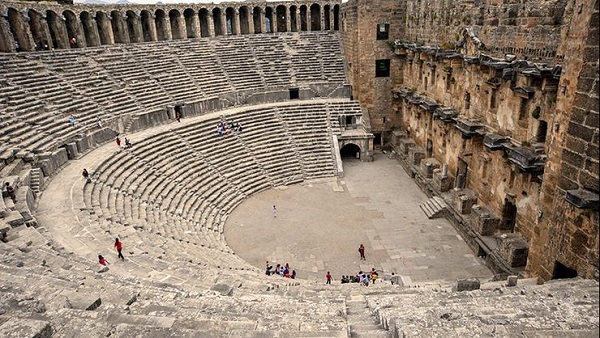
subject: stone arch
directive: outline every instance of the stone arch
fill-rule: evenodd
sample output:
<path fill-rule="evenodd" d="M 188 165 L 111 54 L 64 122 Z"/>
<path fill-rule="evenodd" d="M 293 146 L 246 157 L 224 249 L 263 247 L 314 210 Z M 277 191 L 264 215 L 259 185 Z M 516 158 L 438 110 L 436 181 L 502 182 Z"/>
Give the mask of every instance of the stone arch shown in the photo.
<path fill-rule="evenodd" d="M 101 45 L 112 45 L 114 42 L 112 31 L 112 25 L 109 17 L 106 13 L 102 12 L 96 12 L 96 20 L 99 38 Z"/>
<path fill-rule="evenodd" d="M 296 5 L 292 5 L 289 9 L 290 17 L 289 15 L 290 21 L 290 27 L 291 32 L 297 32 L 298 30 L 298 17 L 297 15 L 298 9 Z"/>
<path fill-rule="evenodd" d="M 140 14 L 143 41 L 148 42 L 156 40 L 155 24 L 153 16 L 148 10 L 142 10 Z"/>
<path fill-rule="evenodd" d="M 196 24 L 196 14 L 194 10 L 190 8 L 188 8 L 184 10 L 184 14 L 186 31 L 186 37 L 189 38 L 196 38 L 198 35 Z"/>
<path fill-rule="evenodd" d="M 287 9 L 284 5 L 280 5 L 276 7 L 276 14 L 277 32 L 287 32 Z"/>
<path fill-rule="evenodd" d="M 169 11 L 169 18 L 170 22 L 171 32 L 172 39 L 184 39 L 185 35 L 182 28 L 183 24 L 183 19 L 181 14 L 177 9 L 173 9 Z"/>
<path fill-rule="evenodd" d="M 352 142 L 348 142 L 342 145 L 340 149 L 340 155 L 342 159 L 347 158 L 360 159 L 362 151 L 361 147 L 357 144 Z"/>
<path fill-rule="evenodd" d="M 320 5 L 315 3 L 310 6 L 310 13 L 311 21 L 310 30 L 313 31 L 317 31 L 321 30 L 321 7 Z"/>
<path fill-rule="evenodd" d="M 239 8 L 240 26 L 240 33 L 243 34 L 250 34 L 250 14 L 249 10 L 247 6 L 243 6 Z"/>
<path fill-rule="evenodd" d="M 86 46 L 91 47 L 100 45 L 100 42 L 98 34 L 98 29 L 96 23 L 94 19 L 90 13 L 86 11 L 80 13 L 79 17 L 82 29 L 82 34 L 85 39 Z"/>
<path fill-rule="evenodd" d="M 225 10 L 226 29 L 227 33 L 227 34 L 232 35 L 230 34 L 235 34 L 237 27 L 236 28 L 235 17 L 235 11 L 233 8 L 229 7 Z"/>
<path fill-rule="evenodd" d="M 254 32 L 257 33 L 262 33 L 264 30 L 262 26 L 262 11 L 260 7 L 254 7 L 253 12 L 253 20 Z"/>
<path fill-rule="evenodd" d="M 200 28 L 201 33 L 200 36 L 203 37 L 209 37 L 211 36 L 210 31 L 210 25 L 209 23 L 210 15 L 209 11 L 205 8 L 201 8 L 199 12 Z"/>
<path fill-rule="evenodd" d="M 133 43 L 142 42 L 143 40 L 142 34 L 143 36 L 141 25 L 141 21 L 140 16 L 136 13 L 130 10 L 126 12 L 127 31 L 129 36 L 129 41 Z"/>
<path fill-rule="evenodd" d="M 79 22 L 77 16 L 73 12 L 69 10 L 65 10 L 62 14 L 65 20 L 65 25 L 68 39 L 70 43 L 70 48 L 76 48 L 80 47 L 81 40 L 80 28 Z"/>
<path fill-rule="evenodd" d="M 24 17 L 22 13 L 13 8 L 8 8 L 8 20 L 10 28 L 13 38 L 15 42 L 15 49 L 18 44 L 18 51 L 29 51 L 33 49 L 29 38 L 27 32 L 28 32 L 27 27 L 25 23 Z"/>
<path fill-rule="evenodd" d="M 270 7 L 266 7 L 265 12 L 265 25 L 264 23 L 265 29 L 265 33 L 270 33 L 274 32 L 273 23 L 273 17 L 274 17 L 273 13 L 273 9 Z"/>
<path fill-rule="evenodd" d="M 155 13 L 155 22 L 157 33 L 157 39 L 160 41 L 164 41 L 169 39 L 170 34 L 167 33 L 171 30 L 166 26 L 168 25 L 166 13 L 161 9 L 157 9 Z"/>
<path fill-rule="evenodd" d="M 221 36 L 226 34 L 224 33 L 222 27 L 223 27 L 222 22 L 222 13 L 221 9 L 217 7 L 213 9 L 212 14 L 214 24 L 214 28 L 215 36 Z"/>
<path fill-rule="evenodd" d="M 333 8 L 333 29 L 335 30 L 339 30 L 340 14 L 340 9 L 339 5 L 335 4 Z"/>
<path fill-rule="evenodd" d="M 300 31 L 307 31 L 308 29 L 308 23 L 307 10 L 307 6 L 305 5 L 301 5 L 300 8 Z"/>
<path fill-rule="evenodd" d="M 330 5 L 326 5 L 323 7 L 324 21 L 324 30 L 331 30 L 331 9 Z"/>
<path fill-rule="evenodd" d="M 122 13 L 114 9 L 111 13 L 111 25 L 113 34 L 114 42 L 117 43 L 128 43 L 128 36 L 124 22 Z"/>
<path fill-rule="evenodd" d="M 68 41 L 67 34 L 64 23 L 60 17 L 53 11 L 49 10 L 46 16 L 49 28 L 52 46 L 55 48 L 66 49 L 69 45 Z"/>
<path fill-rule="evenodd" d="M 29 20 L 29 29 L 31 33 L 34 42 L 38 47 L 38 49 L 43 50 L 45 46 L 49 46 L 49 38 L 47 32 L 47 28 L 45 20 L 42 14 L 34 10 L 30 9 L 28 12 Z"/>

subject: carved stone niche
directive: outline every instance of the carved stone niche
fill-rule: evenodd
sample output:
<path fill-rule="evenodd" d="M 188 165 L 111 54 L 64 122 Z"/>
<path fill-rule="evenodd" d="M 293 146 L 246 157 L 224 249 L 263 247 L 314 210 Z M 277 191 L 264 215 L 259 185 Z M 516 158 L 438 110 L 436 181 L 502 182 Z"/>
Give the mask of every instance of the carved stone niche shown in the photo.
<path fill-rule="evenodd" d="M 472 224 L 472 229 L 482 236 L 490 236 L 494 234 L 498 228 L 501 219 L 492 212 L 485 207 L 476 204 L 472 206 L 472 211 L 475 216 L 477 216 Z"/>
<path fill-rule="evenodd" d="M 586 209 L 598 210 L 600 205 L 600 198 L 599 194 L 588 190 L 582 189 L 575 190 L 569 190 L 566 192 L 565 199 L 571 204 L 577 207 L 577 208 Z"/>
<path fill-rule="evenodd" d="M 498 250 L 500 255 L 507 263 L 511 267 L 523 267 L 526 265 L 527 261 L 529 245 L 519 234 L 513 233 L 509 233 L 507 234 L 503 234 L 497 237 L 499 244 Z"/>
<path fill-rule="evenodd" d="M 432 178 L 434 173 L 434 169 L 439 169 L 441 166 L 440 162 L 438 161 L 434 158 L 428 158 L 421 161 L 420 166 L 421 171 L 424 177 L 428 178 Z"/>
<path fill-rule="evenodd" d="M 399 130 L 395 130 L 393 131 L 392 132 L 392 137 L 391 141 L 393 146 L 395 147 L 399 147 L 400 145 L 400 140 L 405 139 L 409 136 L 404 132 Z"/>
<path fill-rule="evenodd" d="M 461 193 L 456 195 L 454 199 L 454 202 L 458 212 L 461 214 L 470 214 L 472 210 L 473 205 L 476 205 L 477 199 L 475 195 L 469 191 L 463 190 Z"/>
<path fill-rule="evenodd" d="M 418 146 L 415 146 L 408 149 L 408 156 L 410 164 L 417 166 L 419 166 L 422 159 L 426 158 L 426 152 L 423 148 Z"/>

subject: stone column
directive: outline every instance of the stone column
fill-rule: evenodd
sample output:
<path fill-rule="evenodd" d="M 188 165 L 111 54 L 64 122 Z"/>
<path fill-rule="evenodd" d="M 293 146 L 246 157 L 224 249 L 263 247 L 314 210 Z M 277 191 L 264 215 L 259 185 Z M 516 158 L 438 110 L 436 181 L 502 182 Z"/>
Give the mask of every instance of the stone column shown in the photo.
<path fill-rule="evenodd" d="M 261 9 L 259 17 L 259 24 L 261 34 L 266 32 L 265 24 L 266 20 L 266 12 L 263 7 Z"/>
<path fill-rule="evenodd" d="M 285 12 L 286 22 L 286 28 L 287 32 L 291 32 L 291 17 L 290 13 L 289 8 L 286 8 Z"/>
<path fill-rule="evenodd" d="M 334 30 L 334 14 L 333 7 L 330 7 L 329 14 L 329 30 Z"/>
<path fill-rule="evenodd" d="M 272 12 L 271 28 L 271 32 L 276 33 L 274 32 L 278 32 L 278 21 L 277 12 L 275 8 L 275 11 Z"/>
<path fill-rule="evenodd" d="M 144 41 L 141 17 L 140 13 L 136 13 L 136 15 L 135 19 L 133 23 L 133 31 L 134 37 L 130 36 L 130 42 L 139 43 L 137 42 L 142 42 Z M 128 28 L 129 25 L 127 23 L 126 27 Z"/>
<path fill-rule="evenodd" d="M 228 32 L 227 28 L 226 11 L 221 11 L 221 31 L 222 31 L 224 36 L 227 36 Z"/>
<path fill-rule="evenodd" d="M 178 22 L 179 30 L 181 34 L 181 39 L 187 39 L 187 30 L 185 16 L 182 12 L 179 17 Z"/>
<path fill-rule="evenodd" d="M 94 17 L 91 17 L 89 21 L 87 23 L 85 22 L 81 24 L 85 26 L 84 31 L 88 31 L 90 36 L 86 36 L 86 46 L 91 47 L 100 45 L 100 41 L 97 23 Z"/>
<path fill-rule="evenodd" d="M 325 26 L 324 24 L 325 20 L 325 16 L 323 7 L 321 7 L 320 24 L 320 26 L 322 31 L 325 30 Z"/>
<path fill-rule="evenodd" d="M 68 40 L 68 36 L 65 24 L 65 19 L 61 16 L 57 16 L 55 22 L 49 22 L 50 29 L 52 29 L 55 33 L 56 41 L 57 45 L 53 47 L 61 49 L 67 49 L 71 47 Z M 49 40 L 49 44 L 53 43 Z"/>
<path fill-rule="evenodd" d="M 311 7 L 309 7 L 306 12 L 307 26 L 307 31 L 311 31 L 312 29 L 312 14 L 310 8 Z"/>
<path fill-rule="evenodd" d="M 208 32 L 209 37 L 213 37 L 215 36 L 215 32 L 214 19 L 211 11 L 207 17 L 207 20 L 209 32 Z"/>
<path fill-rule="evenodd" d="M 254 21 L 253 10 L 248 9 L 248 33 L 251 34 L 255 34 L 254 25 Z"/>
<path fill-rule="evenodd" d="M 10 27 L 7 16 L 0 16 L 0 51 L 5 52 L 15 52 L 14 40 L 11 32 Z"/>
<path fill-rule="evenodd" d="M 194 15 L 192 18 L 192 24 L 194 32 L 193 33 L 193 38 L 197 38 L 201 37 L 201 33 L 200 20 L 198 14 L 199 13 L 194 13 Z"/>
<path fill-rule="evenodd" d="M 167 13 L 164 17 L 163 27 L 164 31 L 165 40 L 169 41 L 172 40 L 173 40 L 171 26 L 170 18 Z"/>
<path fill-rule="evenodd" d="M 239 8 L 235 8 L 232 22 L 233 26 L 234 26 L 232 30 L 234 35 L 241 35 L 241 29 L 240 24 L 241 20 L 240 19 L 240 15 Z"/>
<path fill-rule="evenodd" d="M 150 36 L 151 41 L 156 41 L 158 40 L 156 22 L 156 15 L 154 14 L 152 14 L 148 23 L 148 28 Z"/>
<path fill-rule="evenodd" d="M 33 37 L 29 28 L 29 24 L 28 23 L 30 19 L 28 15 L 27 14 L 23 14 L 23 20 L 21 30 L 21 39 L 24 40 L 20 42 L 21 51 L 22 50 L 30 51 L 34 50 L 35 43 L 34 42 Z"/>

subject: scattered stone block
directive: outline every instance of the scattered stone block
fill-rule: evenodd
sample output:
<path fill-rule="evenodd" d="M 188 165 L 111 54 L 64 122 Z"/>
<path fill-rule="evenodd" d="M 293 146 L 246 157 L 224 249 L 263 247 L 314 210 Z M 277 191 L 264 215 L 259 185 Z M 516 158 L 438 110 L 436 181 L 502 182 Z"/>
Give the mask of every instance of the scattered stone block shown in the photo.
<path fill-rule="evenodd" d="M 69 308 L 81 310 L 94 310 L 99 307 L 102 303 L 101 298 L 97 296 L 89 294 L 77 293 L 72 292 L 65 295 L 66 299 L 66 306 Z"/>
<path fill-rule="evenodd" d="M 219 293 L 225 296 L 232 296 L 233 294 L 233 287 L 229 285 L 223 284 L 219 283 L 221 284 L 215 284 L 211 289 L 211 290 Z"/>
<path fill-rule="evenodd" d="M 25 223 L 25 221 L 21 215 L 18 211 L 10 211 L 5 215 L 4 220 L 4 221 L 12 227 L 16 227 Z"/>
<path fill-rule="evenodd" d="M 54 330 L 48 321 L 12 317 L 11 319 L 5 322 L 0 325 L 0 331 L 3 337 L 8 338 L 27 337 L 44 338 L 48 338 L 52 337 Z"/>
<path fill-rule="evenodd" d="M 528 252 L 529 246 L 527 242 L 518 234 L 512 233 L 514 234 L 504 234 L 498 237 L 500 242 L 499 249 L 500 256 L 512 267 L 521 267 L 525 266 L 527 262 Z"/>
<path fill-rule="evenodd" d="M 476 290 L 480 289 L 480 282 L 478 279 L 474 278 L 470 278 L 468 279 L 458 279 L 454 285 L 453 286 L 453 291 L 459 292 L 462 291 L 469 291 Z"/>
<path fill-rule="evenodd" d="M 104 266 L 98 270 L 98 273 L 103 273 L 109 271 L 109 267 L 108 266 Z"/>
<path fill-rule="evenodd" d="M 516 286 L 517 284 L 518 276 L 512 275 L 513 276 L 508 276 L 507 281 L 507 282 L 506 286 L 511 287 Z"/>

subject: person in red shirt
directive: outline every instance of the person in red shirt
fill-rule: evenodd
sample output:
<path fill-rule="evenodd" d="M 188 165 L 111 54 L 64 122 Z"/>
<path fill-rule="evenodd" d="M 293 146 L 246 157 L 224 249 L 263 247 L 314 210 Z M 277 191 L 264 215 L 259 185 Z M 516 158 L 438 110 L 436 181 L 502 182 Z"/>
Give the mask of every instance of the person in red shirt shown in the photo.
<path fill-rule="evenodd" d="M 358 251 L 359 251 L 360 255 L 360 259 L 362 260 L 366 260 L 365 255 L 365 249 L 363 245 L 364 244 L 360 244 Z"/>
<path fill-rule="evenodd" d="M 326 284 L 331 284 L 332 278 L 332 277 L 329 271 L 328 270 L 326 277 Z"/>
<path fill-rule="evenodd" d="M 109 262 L 107 261 L 106 260 L 102 255 L 98 255 L 99 263 L 100 265 L 104 266 L 108 266 Z"/>
<path fill-rule="evenodd" d="M 118 253 L 118 258 L 121 258 L 119 259 L 124 260 L 124 257 L 122 253 L 122 245 L 121 241 L 117 238 L 115 238 L 115 243 L 114 245 Z"/>

